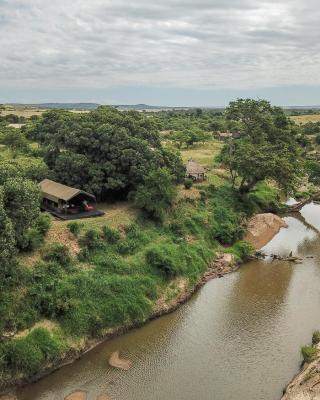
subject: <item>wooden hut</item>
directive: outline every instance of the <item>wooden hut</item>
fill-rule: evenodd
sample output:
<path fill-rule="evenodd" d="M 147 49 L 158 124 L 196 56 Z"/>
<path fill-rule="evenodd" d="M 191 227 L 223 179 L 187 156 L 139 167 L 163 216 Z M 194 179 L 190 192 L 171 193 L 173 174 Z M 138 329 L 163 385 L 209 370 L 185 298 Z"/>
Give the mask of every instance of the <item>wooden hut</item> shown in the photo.
<path fill-rule="evenodd" d="M 191 159 L 189 159 L 187 164 L 186 167 L 186 177 L 189 178 L 190 178 L 194 181 L 202 181 L 206 179 L 205 170 L 205 168 L 200 165 L 193 160 Z"/>

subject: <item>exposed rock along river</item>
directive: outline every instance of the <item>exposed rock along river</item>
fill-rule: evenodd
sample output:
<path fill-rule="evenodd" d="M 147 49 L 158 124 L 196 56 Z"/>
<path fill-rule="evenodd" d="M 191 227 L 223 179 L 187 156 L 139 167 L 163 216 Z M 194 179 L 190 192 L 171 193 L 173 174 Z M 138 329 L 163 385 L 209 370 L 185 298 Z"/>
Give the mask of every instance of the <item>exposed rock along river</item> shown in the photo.
<path fill-rule="evenodd" d="M 276 400 L 281 398 L 282 390 L 298 371 L 301 363 L 300 347 L 309 342 L 313 331 L 320 328 L 320 236 L 320 206 L 312 203 L 305 206 L 300 214 L 288 215 L 284 219 L 288 227 L 282 229 L 262 250 L 267 254 L 288 255 L 291 251 L 302 259 L 302 264 L 269 259 L 246 262 L 239 270 L 220 279 L 214 279 L 201 288 L 189 301 L 172 314 L 164 316 L 126 334 L 103 343 L 74 363 L 57 371 L 37 382 L 19 389 L 15 394 L 19 400 L 61 400 L 78 389 L 87 399 L 107 398 L 118 400 L 195 400 Z M 115 369 L 108 365 L 109 356 L 118 349 L 134 366 L 126 371 Z"/>

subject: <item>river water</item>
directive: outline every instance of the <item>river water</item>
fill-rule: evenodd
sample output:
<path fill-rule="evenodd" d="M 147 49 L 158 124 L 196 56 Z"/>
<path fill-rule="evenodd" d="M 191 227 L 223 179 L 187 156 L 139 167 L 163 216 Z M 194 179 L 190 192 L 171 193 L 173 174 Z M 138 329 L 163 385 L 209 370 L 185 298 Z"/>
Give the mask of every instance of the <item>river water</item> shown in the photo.
<path fill-rule="evenodd" d="M 291 252 L 304 258 L 302 264 L 266 260 L 248 262 L 235 273 L 209 282 L 187 303 L 173 313 L 151 322 L 141 328 L 102 344 L 73 364 L 58 371 L 36 383 L 17 391 L 18 400 L 60 400 L 74 390 L 87 390 L 89 400 L 95 400 L 99 394 L 108 394 L 112 400 L 275 400 L 280 398 L 284 387 L 298 370 L 301 362 L 300 347 L 310 341 L 313 330 L 320 329 L 320 256 L 320 205 L 308 204 L 299 215 L 285 217 L 290 228 L 281 231 L 264 249 L 267 254 L 274 253 L 286 255 Z M 133 367 L 128 371 L 115 370 L 108 366 L 109 354 L 118 349 L 133 361 Z"/>

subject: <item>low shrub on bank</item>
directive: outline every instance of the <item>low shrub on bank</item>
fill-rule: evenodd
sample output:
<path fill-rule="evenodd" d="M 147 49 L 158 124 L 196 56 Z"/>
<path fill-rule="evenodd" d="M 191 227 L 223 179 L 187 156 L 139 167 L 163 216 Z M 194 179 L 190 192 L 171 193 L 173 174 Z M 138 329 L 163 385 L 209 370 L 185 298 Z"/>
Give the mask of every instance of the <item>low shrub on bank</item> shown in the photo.
<path fill-rule="evenodd" d="M 13 372 L 21 372 L 27 376 L 31 376 L 41 369 L 45 364 L 59 358 L 65 350 L 65 345 L 61 339 L 44 328 L 37 328 L 26 336 L 17 338 L 14 339 L 1 345 L 4 362 L 6 368 Z"/>
<path fill-rule="evenodd" d="M 305 362 L 310 362 L 314 360 L 317 355 L 318 351 L 315 347 L 311 346 L 303 346 L 301 349 L 301 353 Z"/>
<path fill-rule="evenodd" d="M 256 185 L 255 189 L 247 194 L 244 199 L 247 210 L 250 215 L 256 212 L 275 212 L 279 211 L 280 205 L 280 197 L 279 190 L 269 185 L 265 182 L 260 182 Z"/>
<path fill-rule="evenodd" d="M 230 244 L 241 238 L 244 232 L 244 227 L 241 221 L 241 217 L 230 209 L 221 206 L 217 206 L 213 211 L 213 216 L 210 221 L 210 236 L 212 240 L 217 240 L 223 244 Z"/>
<path fill-rule="evenodd" d="M 249 256 L 253 254 L 255 250 L 254 246 L 250 243 L 244 240 L 241 240 L 233 245 L 233 246 L 227 249 L 227 253 L 228 252 L 234 255 L 237 262 L 240 262 L 246 260 Z"/>
<path fill-rule="evenodd" d="M 317 330 L 313 332 L 312 339 L 312 344 L 315 345 L 319 343 L 320 343 L 320 331 L 318 330 Z"/>

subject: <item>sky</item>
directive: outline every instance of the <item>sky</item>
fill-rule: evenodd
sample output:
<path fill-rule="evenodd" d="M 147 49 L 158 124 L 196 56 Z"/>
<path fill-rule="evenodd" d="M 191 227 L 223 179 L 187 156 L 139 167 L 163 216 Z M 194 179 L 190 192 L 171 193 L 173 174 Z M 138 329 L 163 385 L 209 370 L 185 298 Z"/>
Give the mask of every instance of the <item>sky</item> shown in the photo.
<path fill-rule="evenodd" d="M 142 103 L 167 106 L 223 106 L 237 97 L 265 98 L 278 105 L 320 105 L 320 0 L 86 0 L 0 0 L 0 103 L 15 102 L 35 103 L 40 102 L 96 102 L 104 104 L 131 104 Z"/>

